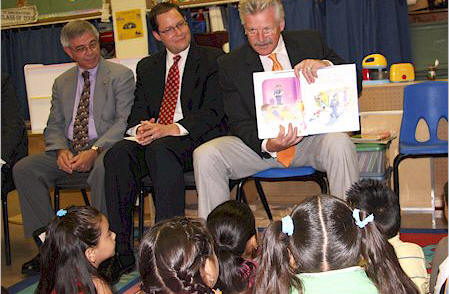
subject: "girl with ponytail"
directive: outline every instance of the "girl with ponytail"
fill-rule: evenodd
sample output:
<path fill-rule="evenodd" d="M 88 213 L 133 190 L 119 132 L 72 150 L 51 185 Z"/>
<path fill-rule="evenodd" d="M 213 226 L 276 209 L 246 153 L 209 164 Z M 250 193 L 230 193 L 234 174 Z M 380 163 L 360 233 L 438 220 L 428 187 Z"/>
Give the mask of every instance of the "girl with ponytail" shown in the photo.
<path fill-rule="evenodd" d="M 237 293 L 250 292 L 254 284 L 256 266 L 252 259 L 255 257 L 257 249 L 257 243 L 255 221 L 254 215 L 248 205 L 232 200 L 225 202 L 218 206 L 208 215 L 207 222 L 207 226 L 214 239 L 217 256 L 219 263 L 220 272 L 217 285 L 225 294 L 233 294 Z"/>
<path fill-rule="evenodd" d="M 262 254 L 256 278 L 256 294 L 301 293 L 307 293 L 384 294 L 417 294 L 418 291 L 413 283 L 402 270 L 395 255 L 394 250 L 387 240 L 378 230 L 373 221 L 375 217 L 357 209 L 352 210 L 344 201 L 335 197 L 326 195 L 319 195 L 307 199 L 295 207 L 290 215 L 285 217 L 280 221 L 273 222 L 265 231 L 262 242 Z"/>
<path fill-rule="evenodd" d="M 212 289 L 216 283 L 218 276 L 218 262 L 214 250 L 213 240 L 210 234 L 207 230 L 203 222 L 183 217 L 175 217 L 175 218 L 157 223 L 146 233 L 140 244 L 138 261 L 142 284 L 142 289 L 144 293 L 153 294 L 171 294 L 175 293 L 192 294 L 217 294 L 222 292 Z"/>

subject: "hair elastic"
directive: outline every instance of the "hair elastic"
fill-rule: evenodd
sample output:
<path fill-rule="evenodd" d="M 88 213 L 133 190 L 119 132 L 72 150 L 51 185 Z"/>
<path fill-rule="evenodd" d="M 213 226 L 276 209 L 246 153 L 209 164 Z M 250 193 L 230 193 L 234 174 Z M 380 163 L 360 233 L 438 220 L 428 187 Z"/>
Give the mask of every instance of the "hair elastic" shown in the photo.
<path fill-rule="evenodd" d="M 288 216 L 283 217 L 281 221 L 282 223 L 282 232 L 290 236 L 293 234 L 294 230 L 294 226 L 293 221 L 290 215 L 286 215 Z"/>
<path fill-rule="evenodd" d="M 355 223 L 359 228 L 363 228 L 369 223 L 374 221 L 374 214 L 371 214 L 364 219 L 365 220 L 360 220 L 360 209 L 354 209 L 353 212 L 353 217 L 355 221 Z"/>
<path fill-rule="evenodd" d="M 56 215 L 59 217 L 65 216 L 67 214 L 67 210 L 63 209 L 61 209 L 57 211 Z"/>

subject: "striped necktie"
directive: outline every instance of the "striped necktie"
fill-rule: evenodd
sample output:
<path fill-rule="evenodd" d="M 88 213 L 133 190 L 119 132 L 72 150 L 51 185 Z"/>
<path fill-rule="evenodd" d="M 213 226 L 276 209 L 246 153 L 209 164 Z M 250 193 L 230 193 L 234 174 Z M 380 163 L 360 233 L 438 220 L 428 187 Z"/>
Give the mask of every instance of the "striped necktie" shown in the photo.
<path fill-rule="evenodd" d="M 73 129 L 73 146 L 74 150 L 78 153 L 88 147 L 89 141 L 88 131 L 89 113 L 90 87 L 89 71 L 85 71 L 81 74 L 84 80 L 84 84 L 75 118 Z"/>

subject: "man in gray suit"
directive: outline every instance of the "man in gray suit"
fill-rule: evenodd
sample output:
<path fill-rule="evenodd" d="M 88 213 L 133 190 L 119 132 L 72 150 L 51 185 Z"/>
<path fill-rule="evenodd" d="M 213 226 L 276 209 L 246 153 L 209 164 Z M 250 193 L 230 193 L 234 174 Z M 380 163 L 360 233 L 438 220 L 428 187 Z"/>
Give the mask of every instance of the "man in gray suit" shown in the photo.
<path fill-rule="evenodd" d="M 17 163 L 13 169 L 13 175 L 19 195 L 26 237 L 31 237 L 35 230 L 47 225 L 54 216 L 49 197 L 49 188 L 53 186 L 56 179 L 77 173 L 89 173 L 88 182 L 91 189 L 92 205 L 105 214 L 107 213 L 104 191 L 104 171 L 103 158 L 106 150 L 122 138 L 125 131 L 126 123 L 133 102 L 135 85 L 132 71 L 125 67 L 102 59 L 99 46 L 98 31 L 90 22 L 77 20 L 65 25 L 61 32 L 61 41 L 65 52 L 78 64 L 56 78 L 53 87 L 50 113 L 44 133 L 46 149 L 45 153 L 28 156 Z M 23 273 L 29 273 L 36 269 L 36 263 L 26 263 L 22 269 Z"/>

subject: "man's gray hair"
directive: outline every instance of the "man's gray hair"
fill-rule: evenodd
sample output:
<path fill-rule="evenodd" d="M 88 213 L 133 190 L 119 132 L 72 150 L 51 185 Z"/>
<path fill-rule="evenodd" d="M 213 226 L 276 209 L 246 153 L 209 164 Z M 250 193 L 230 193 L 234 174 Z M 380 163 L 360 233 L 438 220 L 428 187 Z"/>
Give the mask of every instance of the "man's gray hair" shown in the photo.
<path fill-rule="evenodd" d="M 278 22 L 284 19 L 284 11 L 283 6 L 280 0 L 240 0 L 238 8 L 239 10 L 241 22 L 244 26 L 244 15 L 255 14 L 260 12 L 273 6 L 275 10 L 275 17 Z"/>
<path fill-rule="evenodd" d="M 74 38 L 79 37 L 86 33 L 90 33 L 93 36 L 98 40 L 99 38 L 99 33 L 97 29 L 90 22 L 83 20 L 75 20 L 67 23 L 63 28 L 61 32 L 60 41 L 63 47 L 67 47 L 71 44 L 68 43 Z"/>

